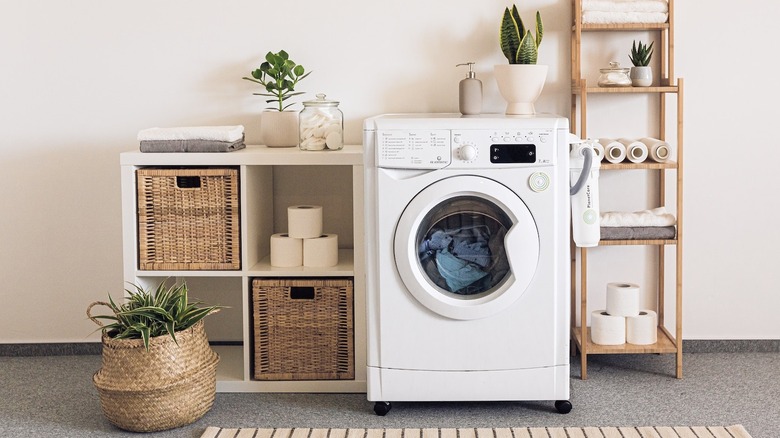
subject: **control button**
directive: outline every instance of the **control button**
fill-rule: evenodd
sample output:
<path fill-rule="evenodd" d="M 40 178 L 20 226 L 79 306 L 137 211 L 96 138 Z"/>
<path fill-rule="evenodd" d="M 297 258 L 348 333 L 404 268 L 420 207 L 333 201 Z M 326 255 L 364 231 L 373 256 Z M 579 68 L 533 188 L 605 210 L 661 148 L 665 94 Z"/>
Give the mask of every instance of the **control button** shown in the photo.
<path fill-rule="evenodd" d="M 503 140 L 504 142 L 508 142 L 507 143 L 512 141 L 512 138 L 510 137 L 504 137 Z"/>
<path fill-rule="evenodd" d="M 549 176 L 545 173 L 541 172 L 534 172 L 529 178 L 529 184 L 531 189 L 536 192 L 541 192 L 547 189 L 550 185 L 550 180 Z"/>
<path fill-rule="evenodd" d="M 459 150 L 460 158 L 465 161 L 473 161 L 477 156 L 477 149 L 472 145 L 463 145 Z"/>
<path fill-rule="evenodd" d="M 532 135 L 531 137 L 530 135 L 526 137 L 526 141 L 531 142 L 533 142 L 534 139 Z"/>
<path fill-rule="evenodd" d="M 454 136 L 453 141 L 456 143 L 460 143 L 461 139 L 460 140 L 460 136 Z"/>
<path fill-rule="evenodd" d="M 523 140 L 524 139 L 520 136 L 517 136 L 514 138 L 515 142 L 522 142 Z"/>
<path fill-rule="evenodd" d="M 543 136 L 542 137 L 541 136 L 539 140 L 540 142 L 541 143 L 546 143 L 547 138 Z"/>
<path fill-rule="evenodd" d="M 595 223 L 598 216 L 594 209 L 588 209 L 583 212 L 583 220 L 585 223 L 590 225 Z"/>
<path fill-rule="evenodd" d="M 491 141 L 496 142 L 499 140 L 499 137 L 493 136 L 492 138 L 491 136 Z"/>

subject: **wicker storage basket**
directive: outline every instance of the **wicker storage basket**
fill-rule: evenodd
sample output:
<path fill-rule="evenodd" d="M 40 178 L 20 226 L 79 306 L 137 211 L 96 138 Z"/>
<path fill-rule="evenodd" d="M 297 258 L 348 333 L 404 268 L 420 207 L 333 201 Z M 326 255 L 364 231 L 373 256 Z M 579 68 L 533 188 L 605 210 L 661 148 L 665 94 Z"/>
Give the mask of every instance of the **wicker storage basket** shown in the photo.
<path fill-rule="evenodd" d="M 258 380 L 345 380 L 354 379 L 353 312 L 353 284 L 351 279 L 254 279 L 252 285 L 254 332 L 254 378 Z"/>
<path fill-rule="evenodd" d="M 238 181 L 238 170 L 234 168 L 170 168 L 164 169 L 144 168 L 137 171 L 139 270 L 240 270 L 240 247 Z"/>
<path fill-rule="evenodd" d="M 192 423 L 202 417 L 213 406 L 216 390 L 216 368 L 220 357 L 209 347 L 202 320 L 188 329 L 176 333 L 177 345 L 170 336 L 160 336 L 150 339 L 150 349 L 147 353 L 141 339 L 113 339 L 103 335 L 102 368 L 93 375 L 93 382 L 98 391 L 102 409 L 109 421 L 121 429 L 137 432 L 148 432 L 166 430 Z"/>

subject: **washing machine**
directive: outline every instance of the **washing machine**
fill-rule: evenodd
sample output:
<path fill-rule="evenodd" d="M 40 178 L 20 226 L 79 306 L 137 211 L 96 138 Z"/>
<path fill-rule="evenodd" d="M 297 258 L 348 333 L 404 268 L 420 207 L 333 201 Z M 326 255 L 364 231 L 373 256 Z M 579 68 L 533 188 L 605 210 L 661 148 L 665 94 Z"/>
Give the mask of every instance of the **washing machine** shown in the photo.
<path fill-rule="evenodd" d="M 572 410 L 569 395 L 570 287 L 570 213 L 568 162 L 568 119 L 552 115 L 520 116 L 486 115 L 465 117 L 458 114 L 399 114 L 377 116 L 364 121 L 365 186 L 367 262 L 367 395 L 378 415 L 386 415 L 394 401 L 499 401 L 551 400 L 561 414 Z"/>

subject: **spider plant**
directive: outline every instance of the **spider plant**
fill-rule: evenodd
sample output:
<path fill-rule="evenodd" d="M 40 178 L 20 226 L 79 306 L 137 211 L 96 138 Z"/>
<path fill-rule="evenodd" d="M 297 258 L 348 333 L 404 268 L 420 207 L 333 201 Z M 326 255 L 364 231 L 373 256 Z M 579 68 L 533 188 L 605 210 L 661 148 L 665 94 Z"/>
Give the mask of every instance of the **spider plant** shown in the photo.
<path fill-rule="evenodd" d="M 97 315 L 93 317 L 113 322 L 102 327 L 103 332 L 109 337 L 115 339 L 142 339 L 147 351 L 149 350 L 149 340 L 154 337 L 168 335 L 178 344 L 175 333 L 189 328 L 211 313 L 223 308 L 223 306 L 212 306 L 198 307 L 203 303 L 199 301 L 189 302 L 188 297 L 188 289 L 185 283 L 167 287 L 164 280 L 153 290 L 146 290 L 141 286 L 133 284 L 131 289 L 126 289 L 127 294 L 126 303 L 119 305 L 109 295 L 109 303 L 100 303 L 109 307 L 114 315 Z"/>

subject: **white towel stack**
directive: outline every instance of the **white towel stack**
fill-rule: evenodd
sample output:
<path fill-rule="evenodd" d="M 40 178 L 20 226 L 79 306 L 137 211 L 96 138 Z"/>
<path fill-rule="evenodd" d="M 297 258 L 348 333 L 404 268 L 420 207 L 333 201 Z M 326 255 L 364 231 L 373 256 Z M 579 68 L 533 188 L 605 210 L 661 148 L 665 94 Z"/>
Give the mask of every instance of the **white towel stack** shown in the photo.
<path fill-rule="evenodd" d="M 634 212 L 602 212 L 600 215 L 600 227 L 661 227 L 672 226 L 676 224 L 676 219 L 674 215 L 667 212 L 663 206 L 658 208 Z"/>
<path fill-rule="evenodd" d="M 582 22 L 590 24 L 611 24 L 644 23 L 648 24 L 655 23 L 665 23 L 668 18 L 668 4 L 667 0 L 582 0 Z"/>

